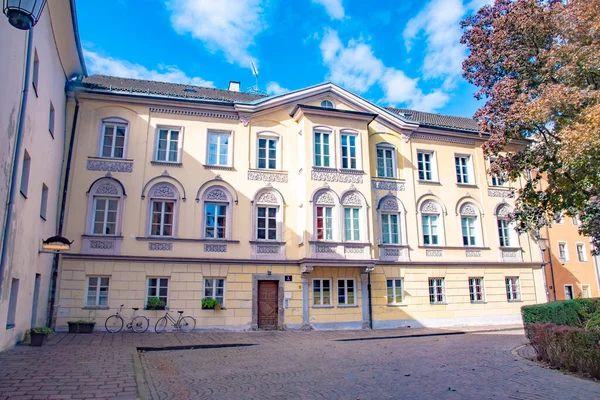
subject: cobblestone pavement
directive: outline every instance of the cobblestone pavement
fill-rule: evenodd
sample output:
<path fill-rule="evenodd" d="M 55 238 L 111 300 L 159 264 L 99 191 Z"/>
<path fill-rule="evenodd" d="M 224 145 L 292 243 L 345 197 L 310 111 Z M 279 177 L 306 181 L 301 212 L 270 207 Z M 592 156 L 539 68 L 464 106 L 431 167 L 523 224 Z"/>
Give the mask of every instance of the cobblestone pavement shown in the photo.
<path fill-rule="evenodd" d="M 301 332 L 203 332 L 190 334 L 172 333 L 159 335 L 152 333 L 139 335 L 131 333 L 116 334 L 96 333 L 88 335 L 54 334 L 42 348 L 19 346 L 0 354 L 0 399 L 41 399 L 138 398 L 136 387 L 136 371 L 142 382 L 139 393 L 152 399 L 410 399 L 414 398 L 427 399 L 600 399 L 600 384 L 542 368 L 510 352 L 526 342 L 521 331 L 512 331 L 460 334 L 439 330 L 408 330 Z M 135 347 L 189 346 L 244 343 L 256 346 L 136 352 Z"/>

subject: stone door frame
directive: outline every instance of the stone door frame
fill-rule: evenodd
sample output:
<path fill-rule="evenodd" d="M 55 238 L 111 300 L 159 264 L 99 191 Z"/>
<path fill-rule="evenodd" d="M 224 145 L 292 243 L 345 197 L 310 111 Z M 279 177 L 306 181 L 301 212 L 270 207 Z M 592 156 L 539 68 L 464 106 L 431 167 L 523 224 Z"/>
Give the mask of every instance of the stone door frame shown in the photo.
<path fill-rule="evenodd" d="M 278 311 L 277 330 L 285 330 L 284 317 L 284 287 L 285 279 L 284 275 L 253 274 L 252 281 L 252 315 L 251 330 L 258 330 L 258 285 L 259 281 L 273 281 L 278 282 L 278 297 L 277 301 L 278 305 Z"/>

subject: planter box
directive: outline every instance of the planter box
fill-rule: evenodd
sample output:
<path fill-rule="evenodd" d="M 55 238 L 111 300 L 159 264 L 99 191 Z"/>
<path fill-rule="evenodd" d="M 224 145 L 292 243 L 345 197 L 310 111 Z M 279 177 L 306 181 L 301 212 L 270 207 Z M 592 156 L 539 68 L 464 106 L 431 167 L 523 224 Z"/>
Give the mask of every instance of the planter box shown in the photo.
<path fill-rule="evenodd" d="M 95 324 L 94 322 L 84 323 L 68 322 L 69 329 L 69 333 L 92 333 L 94 330 Z"/>
<path fill-rule="evenodd" d="M 48 334 L 44 333 L 40 333 L 32 332 L 30 334 L 30 345 L 33 346 L 38 347 L 42 346 Z"/>

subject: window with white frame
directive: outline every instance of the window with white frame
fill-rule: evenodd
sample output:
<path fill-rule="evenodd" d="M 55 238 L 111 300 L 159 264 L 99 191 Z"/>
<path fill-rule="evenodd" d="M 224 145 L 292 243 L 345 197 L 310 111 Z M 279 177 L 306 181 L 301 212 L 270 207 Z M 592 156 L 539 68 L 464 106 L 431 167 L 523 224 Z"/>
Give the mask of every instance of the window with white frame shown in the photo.
<path fill-rule="evenodd" d="M 510 240 L 509 221 L 505 219 L 501 218 L 497 218 L 497 224 L 499 239 L 499 245 L 502 247 L 510 247 Z"/>
<path fill-rule="evenodd" d="M 40 217 L 44 220 L 46 220 L 47 211 L 48 195 L 49 188 L 43 183 L 42 186 L 41 198 L 40 211 Z"/>
<path fill-rule="evenodd" d="M 169 278 L 163 278 L 153 277 L 147 279 L 147 289 L 146 304 L 148 304 L 150 299 L 157 298 L 166 305 L 168 302 L 169 282 Z"/>
<path fill-rule="evenodd" d="M 96 235 L 116 235 L 117 231 L 117 220 L 118 206 L 119 198 L 98 197 L 94 197 L 94 209 L 93 231 L 92 233 Z"/>
<path fill-rule="evenodd" d="M 39 59 L 37 51 L 35 48 L 34 53 L 34 57 L 32 73 L 32 83 L 36 96 L 38 96 L 39 84 Z"/>
<path fill-rule="evenodd" d="M 420 209 L 421 213 L 422 236 L 423 240 L 423 245 L 427 246 L 430 245 L 442 245 L 441 230 L 441 210 L 439 206 L 435 201 L 428 200 L 423 202 Z"/>
<path fill-rule="evenodd" d="M 121 209 L 124 196 L 123 188 L 119 181 L 113 178 L 104 178 L 96 181 L 91 187 L 89 191 L 87 233 L 93 235 L 103 235 L 112 236 L 119 235 L 121 230 Z"/>
<path fill-rule="evenodd" d="M 180 149 L 181 133 L 179 128 L 158 128 L 157 141 L 155 157 L 155 161 L 164 162 L 176 163 L 180 162 Z"/>
<path fill-rule="evenodd" d="M 225 281 L 225 278 L 204 278 L 204 298 L 211 298 L 216 300 L 222 305 L 224 305 Z"/>
<path fill-rule="evenodd" d="M 333 211 L 334 207 L 328 206 L 316 206 L 316 236 L 317 240 L 333 240 Z"/>
<path fill-rule="evenodd" d="M 102 128 L 102 134 L 100 156 L 106 158 L 117 158 L 121 159 L 125 157 L 125 152 L 127 128 L 128 126 L 127 122 L 123 120 L 114 118 L 116 119 L 109 119 L 103 120 L 101 130 Z"/>
<path fill-rule="evenodd" d="M 581 222 L 579 216 L 580 215 L 577 215 L 572 217 L 572 222 L 574 226 L 581 226 Z"/>
<path fill-rule="evenodd" d="M 565 284 L 564 287 L 565 296 L 565 300 L 570 300 L 574 299 L 574 296 L 573 285 L 571 285 Z"/>
<path fill-rule="evenodd" d="M 585 262 L 587 261 L 587 257 L 585 249 L 585 244 L 583 243 L 577 243 L 576 246 L 577 255 L 579 263 L 580 262 Z"/>
<path fill-rule="evenodd" d="M 342 168 L 347 169 L 358 169 L 357 158 L 357 142 L 358 138 L 357 134 L 349 133 L 342 131 L 341 138 L 341 163 Z"/>
<path fill-rule="evenodd" d="M 205 204 L 205 233 L 204 237 L 210 239 L 226 239 L 227 217 L 227 204 L 207 202 Z"/>
<path fill-rule="evenodd" d="M 20 191 L 23 196 L 27 199 L 29 180 L 31 165 L 31 158 L 27 150 L 24 150 L 23 162 L 22 167 L 20 187 Z"/>
<path fill-rule="evenodd" d="M 480 303 L 485 301 L 484 297 L 484 293 L 483 278 L 479 277 L 480 278 L 469 278 L 469 287 L 470 299 L 471 303 Z"/>
<path fill-rule="evenodd" d="M 109 281 L 109 277 L 88 277 L 87 283 L 86 306 L 108 306 Z"/>
<path fill-rule="evenodd" d="M 208 132 L 208 151 L 207 164 L 215 166 L 231 166 L 231 132 Z"/>
<path fill-rule="evenodd" d="M 355 279 L 337 279 L 338 291 L 338 305 L 356 305 L 355 286 Z"/>
<path fill-rule="evenodd" d="M 360 241 L 360 208 L 356 207 L 344 207 L 344 230 L 345 234 L 344 236 L 346 241 Z"/>
<path fill-rule="evenodd" d="M 395 178 L 396 173 L 395 148 L 388 144 L 383 143 L 377 145 L 376 148 L 377 175 L 379 177 L 391 178 Z"/>
<path fill-rule="evenodd" d="M 501 173 L 502 174 L 495 173 L 491 173 L 491 186 L 507 186 L 508 181 L 505 176 Z M 490 168 L 494 167 L 497 159 L 497 157 L 490 157 L 489 161 L 490 163 Z"/>
<path fill-rule="evenodd" d="M 259 136 L 258 141 L 258 146 L 257 165 L 258 169 L 278 169 L 278 145 L 279 140 L 275 137 Z"/>
<path fill-rule="evenodd" d="M 331 157 L 330 152 L 331 148 L 330 144 L 331 140 L 331 132 L 325 131 L 314 131 L 314 165 L 318 167 L 331 167 Z"/>
<path fill-rule="evenodd" d="M 152 199 L 151 204 L 152 213 L 151 220 L 151 228 L 150 235 L 153 236 L 173 237 L 175 202 L 170 200 L 166 200 Z"/>
<path fill-rule="evenodd" d="M 417 158 L 418 176 L 419 180 L 426 181 L 435 181 L 437 180 L 435 176 L 434 152 L 430 151 L 417 151 Z"/>
<path fill-rule="evenodd" d="M 567 261 L 569 261 L 569 256 L 568 252 L 567 243 L 565 242 L 560 242 L 559 241 L 558 246 L 559 259 L 564 262 Z"/>
<path fill-rule="evenodd" d="M 48 125 L 49 129 L 49 133 L 50 133 L 52 137 L 54 137 L 55 123 L 55 109 L 52 103 L 53 102 L 50 102 L 49 115 L 49 123 Z"/>
<path fill-rule="evenodd" d="M 519 277 L 506 277 L 505 279 L 507 299 L 509 301 L 521 301 L 520 282 Z"/>
<path fill-rule="evenodd" d="M 444 288 L 444 278 L 429 278 L 429 295 L 431 304 L 443 304 L 446 302 Z"/>
<path fill-rule="evenodd" d="M 470 155 L 455 155 L 455 167 L 457 183 L 462 184 L 472 184 L 474 183 L 472 171 L 472 159 Z"/>
<path fill-rule="evenodd" d="M 382 244 L 400 244 L 400 234 L 399 223 L 400 215 L 397 213 L 381 213 Z"/>
<path fill-rule="evenodd" d="M 581 287 L 582 294 L 581 297 L 584 298 L 590 298 L 590 285 L 586 284 L 582 284 Z"/>
<path fill-rule="evenodd" d="M 403 283 L 402 279 L 387 279 L 387 304 L 399 304 L 403 302 Z"/>
<path fill-rule="evenodd" d="M 331 306 L 331 279 L 313 279 L 313 306 Z"/>
<path fill-rule="evenodd" d="M 257 209 L 257 240 L 277 240 L 277 215 L 278 207 L 259 206 Z"/>
<path fill-rule="evenodd" d="M 329 100 L 326 99 L 321 102 L 321 107 L 326 108 L 334 108 L 334 104 Z"/>
<path fill-rule="evenodd" d="M 479 226 L 479 213 L 477 209 L 473 204 L 469 203 L 465 203 L 460 207 L 461 222 L 463 245 L 466 246 L 476 246 L 480 245 L 479 234 L 480 233 Z"/>

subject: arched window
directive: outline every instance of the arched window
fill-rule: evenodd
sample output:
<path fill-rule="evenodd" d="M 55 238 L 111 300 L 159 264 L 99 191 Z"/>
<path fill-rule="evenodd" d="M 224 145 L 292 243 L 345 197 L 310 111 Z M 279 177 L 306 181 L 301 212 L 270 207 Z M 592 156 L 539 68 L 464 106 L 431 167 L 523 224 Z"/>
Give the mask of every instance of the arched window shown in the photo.
<path fill-rule="evenodd" d="M 334 103 L 333 105 L 332 101 L 326 99 L 321 102 L 321 107 L 326 108 L 334 108 Z"/>
<path fill-rule="evenodd" d="M 464 246 L 482 246 L 481 229 L 481 225 L 480 214 L 477 208 L 474 204 L 468 202 L 461 205 L 459 213 L 461 218 L 462 238 Z"/>
<path fill-rule="evenodd" d="M 401 245 L 406 244 L 406 238 L 404 234 L 404 208 L 400 200 L 394 196 L 388 195 L 380 200 L 378 209 L 380 224 L 380 244 L 389 245 Z"/>
<path fill-rule="evenodd" d="M 341 201 L 343 212 L 344 241 L 349 242 L 355 242 L 366 241 L 366 220 L 365 203 L 362 195 L 357 191 L 352 190 L 343 195 Z"/>
<path fill-rule="evenodd" d="M 443 230 L 443 221 L 441 209 L 438 203 L 432 200 L 425 200 L 421 205 L 420 209 L 422 229 L 422 237 L 423 245 L 427 246 L 444 245 Z"/>
<path fill-rule="evenodd" d="M 336 235 L 334 235 L 338 224 L 336 216 L 337 202 L 337 197 L 331 190 L 320 190 L 313 196 L 314 212 L 314 237 L 316 240 L 327 241 L 333 241 L 337 239 Z"/>
<path fill-rule="evenodd" d="M 176 233 L 180 195 L 178 189 L 170 183 L 166 182 L 158 182 L 152 186 L 149 192 L 149 221 L 148 228 L 149 236 L 162 237 L 175 237 Z"/>
<path fill-rule="evenodd" d="M 232 195 L 224 186 L 218 185 L 214 185 L 207 188 L 202 195 L 204 217 L 203 220 L 203 232 L 202 237 L 205 239 L 226 240 L 231 238 L 232 202 Z"/>
<path fill-rule="evenodd" d="M 98 156 L 105 158 L 113 158 L 122 159 L 126 157 L 127 145 L 127 139 L 129 124 L 127 120 L 116 117 L 110 117 L 102 120 L 101 125 L 101 130 Z"/>
<path fill-rule="evenodd" d="M 499 244 L 500 247 L 519 247 L 518 236 L 516 232 L 514 224 L 510 220 L 510 216 L 511 210 L 509 206 L 505 204 L 502 204 L 497 207 L 496 212 L 497 226 L 498 230 Z"/>
<path fill-rule="evenodd" d="M 263 241 L 281 241 L 283 237 L 283 198 L 276 190 L 270 189 L 263 189 L 256 194 L 253 202 L 254 210 L 254 240 Z"/>
<path fill-rule="evenodd" d="M 101 178 L 92 184 L 89 191 L 88 216 L 87 233 L 92 235 L 117 236 L 121 234 L 122 219 L 123 201 L 125 194 L 122 184 L 117 180 L 113 178 Z"/>

